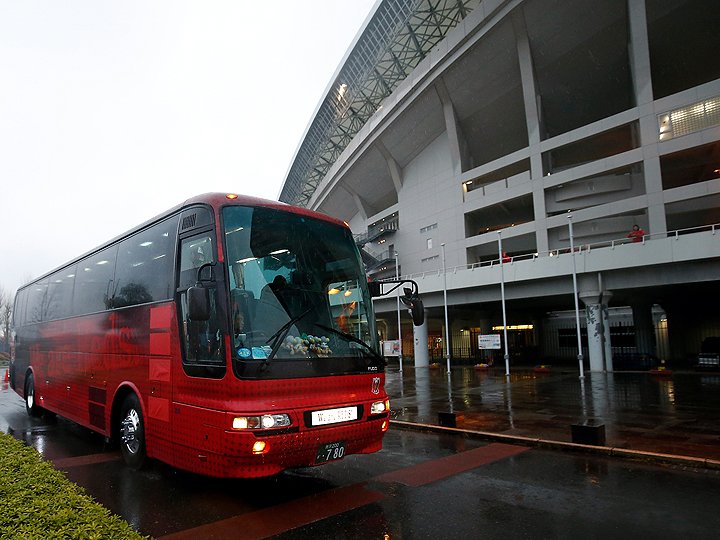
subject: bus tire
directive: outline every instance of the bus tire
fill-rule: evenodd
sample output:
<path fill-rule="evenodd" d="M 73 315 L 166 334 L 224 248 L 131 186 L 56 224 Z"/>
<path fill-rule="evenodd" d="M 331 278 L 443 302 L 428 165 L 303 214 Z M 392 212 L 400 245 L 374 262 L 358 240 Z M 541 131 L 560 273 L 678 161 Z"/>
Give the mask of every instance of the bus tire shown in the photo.
<path fill-rule="evenodd" d="M 126 396 L 121 406 L 120 413 L 118 430 L 121 453 L 124 461 L 131 468 L 135 470 L 141 469 L 146 460 L 146 449 L 145 444 L 144 421 L 138 397 L 133 393 Z"/>
<path fill-rule="evenodd" d="M 26 376 L 24 398 L 25 396 L 25 403 L 27 414 L 32 417 L 39 417 L 43 414 L 43 410 L 37 403 L 35 396 L 34 376 L 31 372 Z"/>

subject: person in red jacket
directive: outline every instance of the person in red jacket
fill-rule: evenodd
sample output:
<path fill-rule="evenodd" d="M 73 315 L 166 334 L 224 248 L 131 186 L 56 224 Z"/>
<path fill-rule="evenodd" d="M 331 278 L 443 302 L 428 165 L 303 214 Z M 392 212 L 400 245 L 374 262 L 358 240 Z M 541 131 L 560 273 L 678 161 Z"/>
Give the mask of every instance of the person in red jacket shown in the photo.
<path fill-rule="evenodd" d="M 636 224 L 634 224 L 630 232 L 627 237 L 630 238 L 633 243 L 637 243 L 642 242 L 643 238 L 645 235 L 645 231 Z"/>

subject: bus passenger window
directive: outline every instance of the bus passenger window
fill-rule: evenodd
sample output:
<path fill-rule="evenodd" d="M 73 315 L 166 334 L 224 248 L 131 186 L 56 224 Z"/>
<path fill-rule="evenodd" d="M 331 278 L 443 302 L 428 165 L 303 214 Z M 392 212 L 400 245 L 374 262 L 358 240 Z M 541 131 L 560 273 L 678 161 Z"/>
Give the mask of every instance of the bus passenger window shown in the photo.
<path fill-rule="evenodd" d="M 76 269 L 75 282 L 73 293 L 73 315 L 80 315 L 103 311 L 111 308 L 112 289 L 115 265 L 116 261 L 117 247 L 113 246 L 91 256 L 79 262 Z"/>
<path fill-rule="evenodd" d="M 178 218 L 175 216 L 125 239 L 119 244 L 115 274 L 113 307 L 118 308 L 156 301 L 169 300 L 172 296 L 173 272 L 173 259 Z"/>

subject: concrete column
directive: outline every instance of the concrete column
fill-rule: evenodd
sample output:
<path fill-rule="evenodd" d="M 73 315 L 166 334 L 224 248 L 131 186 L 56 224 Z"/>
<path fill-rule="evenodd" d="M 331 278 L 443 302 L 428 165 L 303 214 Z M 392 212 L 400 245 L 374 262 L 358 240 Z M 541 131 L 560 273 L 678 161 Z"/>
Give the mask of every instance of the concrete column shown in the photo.
<path fill-rule="evenodd" d="M 635 332 L 635 339 L 636 349 L 638 353 L 643 354 L 654 355 L 656 351 L 654 329 L 652 318 L 652 305 L 648 303 L 637 303 L 632 305 L 633 316 Z"/>
<path fill-rule="evenodd" d="M 604 335 L 602 325 L 602 304 L 592 303 L 586 304 L 586 324 L 588 339 L 589 365 L 591 371 L 604 371 L 605 367 L 604 350 L 603 341 Z"/>
<path fill-rule="evenodd" d="M 606 370 L 608 361 L 606 357 L 606 337 L 605 326 L 606 320 L 602 311 L 607 311 L 607 302 L 612 294 L 608 291 L 599 292 L 597 291 L 590 291 L 588 292 L 581 292 L 579 296 L 586 306 L 586 323 L 588 342 L 589 366 L 591 372 L 601 372 Z"/>
<path fill-rule="evenodd" d="M 425 314 L 425 320 L 421 326 L 413 326 L 414 342 L 414 359 L 415 367 L 425 367 L 429 366 L 428 335 L 428 315 L 426 309 Z"/>
<path fill-rule="evenodd" d="M 605 368 L 607 372 L 613 372 L 613 360 L 611 338 L 609 315 L 609 310 L 607 304 L 602 306 L 602 320 L 604 336 L 604 350 Z"/>
<path fill-rule="evenodd" d="M 522 10 L 518 10 L 512 19 L 516 42 L 517 53 L 522 83 L 524 105 L 530 155 L 531 176 L 533 184 L 533 206 L 536 235 L 536 249 L 541 252 L 549 250 L 545 196 L 543 184 L 542 155 L 540 146 L 542 126 L 542 117 L 538 102 L 538 97 L 532 55 L 528 38 L 526 24 Z"/>
<path fill-rule="evenodd" d="M 660 162 L 657 145 L 659 141 L 659 132 L 656 113 L 653 104 L 651 70 L 645 1 L 631 1 L 628 3 L 630 64 L 635 94 L 636 105 L 639 113 L 639 137 L 643 152 L 643 168 L 646 192 L 648 199 L 648 206 L 647 210 L 648 220 L 646 231 L 650 234 L 667 231 L 667 224 L 664 204 Z"/>
<path fill-rule="evenodd" d="M 439 78 L 435 83 L 435 88 L 442 105 L 446 129 L 450 151 L 450 155 L 453 166 L 454 175 L 458 178 L 467 167 L 464 149 L 467 147 L 451 98 L 442 78 Z"/>

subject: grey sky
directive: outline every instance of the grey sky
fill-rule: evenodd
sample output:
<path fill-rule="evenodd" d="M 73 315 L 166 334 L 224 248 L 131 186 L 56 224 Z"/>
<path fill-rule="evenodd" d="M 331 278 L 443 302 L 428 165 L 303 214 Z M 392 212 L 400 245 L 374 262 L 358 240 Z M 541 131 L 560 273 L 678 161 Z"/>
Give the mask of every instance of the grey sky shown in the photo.
<path fill-rule="evenodd" d="M 276 199 L 297 145 L 333 73 L 371 10 L 376 0 L 314 0 L 263 2 L 203 0 L 194 1 L 58 1 L 0 0 L 0 213 L 4 238 L 0 266 L 0 286 L 12 293 L 26 280 L 44 273 L 195 194 L 212 191 L 235 192 Z"/>

